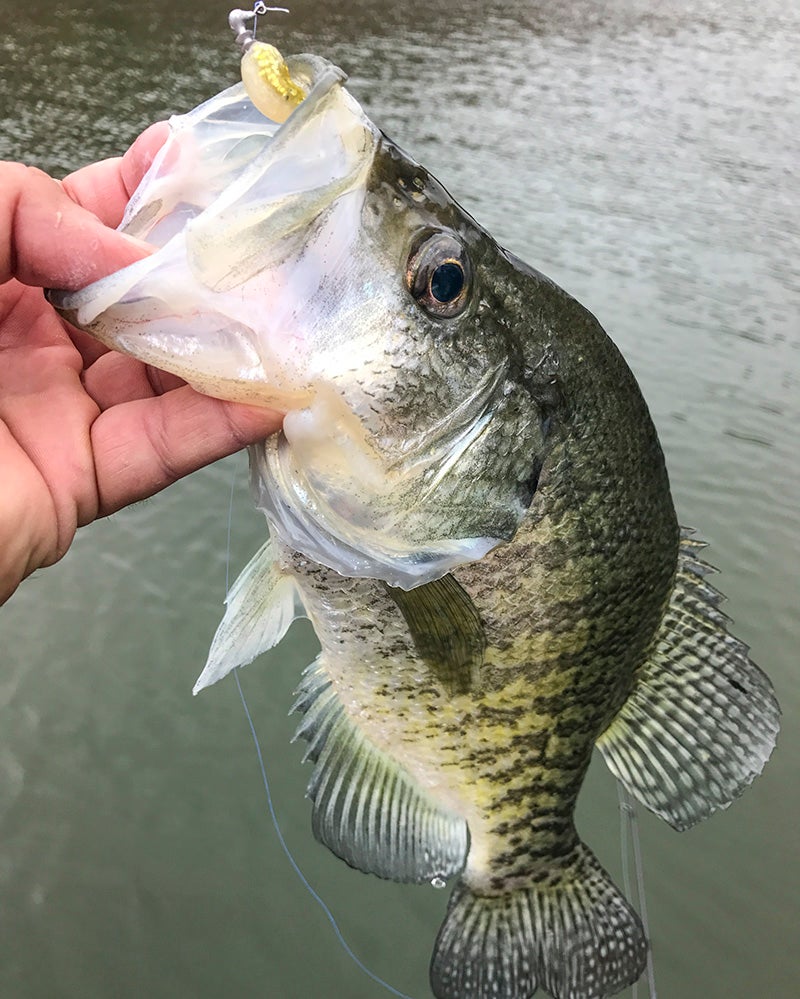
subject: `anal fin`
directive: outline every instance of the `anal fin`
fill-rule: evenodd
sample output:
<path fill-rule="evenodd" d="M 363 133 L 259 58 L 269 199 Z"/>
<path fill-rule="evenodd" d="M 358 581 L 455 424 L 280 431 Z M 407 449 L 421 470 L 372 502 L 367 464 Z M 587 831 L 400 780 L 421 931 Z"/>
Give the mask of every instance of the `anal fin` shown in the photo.
<path fill-rule="evenodd" d="M 674 590 L 649 659 L 643 666 L 631 695 L 597 744 L 611 770 L 634 797 L 677 829 L 686 829 L 718 809 L 727 807 L 763 769 L 777 739 L 780 711 L 769 678 L 749 659 L 748 647 L 727 632 L 728 619 L 718 607 L 724 597 L 704 579 L 713 569 L 698 557 L 703 544 L 683 532 Z"/>
<path fill-rule="evenodd" d="M 278 644 L 298 614 L 296 585 L 291 577 L 282 572 L 275 563 L 272 543 L 268 540 L 250 561 L 233 584 L 226 598 L 226 612 L 213 638 L 205 666 L 192 689 L 194 694 L 220 680 L 235 667 L 248 664 L 264 651 Z"/>
<path fill-rule="evenodd" d="M 309 741 L 306 757 L 316 762 L 307 792 L 313 803 L 312 823 L 315 836 L 339 857 L 356 869 L 398 882 L 419 883 L 448 878 L 463 868 L 468 850 L 468 834 L 466 820 L 440 807 L 393 759 L 375 747 L 348 716 L 319 659 L 305 671 L 294 708 L 304 714 L 296 735 Z"/>

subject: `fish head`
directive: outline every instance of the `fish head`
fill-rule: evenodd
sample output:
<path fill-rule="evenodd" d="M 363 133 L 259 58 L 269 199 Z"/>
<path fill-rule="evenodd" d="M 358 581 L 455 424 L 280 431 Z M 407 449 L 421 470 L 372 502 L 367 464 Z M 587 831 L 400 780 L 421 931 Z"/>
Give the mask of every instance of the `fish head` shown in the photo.
<path fill-rule="evenodd" d="M 534 492 L 546 445 L 551 367 L 547 344 L 526 325 L 525 286 L 532 276 L 461 209 L 437 180 L 377 129 L 343 85 L 342 71 L 316 56 L 287 59 L 295 78 L 305 78 L 309 94 L 282 126 L 269 121 L 255 109 L 239 85 L 172 122 L 172 134 L 132 199 L 120 228 L 155 245 L 154 254 L 76 293 L 50 293 L 62 315 L 109 346 L 178 375 L 202 392 L 226 399 L 279 408 L 286 413 L 282 432 L 251 450 L 252 486 L 274 532 L 296 550 L 347 575 L 375 577 L 405 589 L 430 581 L 512 538 Z"/>

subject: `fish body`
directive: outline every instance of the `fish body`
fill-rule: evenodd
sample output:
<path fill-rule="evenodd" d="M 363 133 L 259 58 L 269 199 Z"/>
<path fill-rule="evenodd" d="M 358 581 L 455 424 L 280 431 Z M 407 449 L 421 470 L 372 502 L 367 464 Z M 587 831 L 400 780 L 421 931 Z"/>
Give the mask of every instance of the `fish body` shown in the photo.
<path fill-rule="evenodd" d="M 311 619 L 323 651 L 302 677 L 296 707 L 314 767 L 309 787 L 315 835 L 353 867 L 404 882 L 457 882 L 434 951 L 430 982 L 438 999 L 526 999 L 540 986 L 559 999 L 592 999 L 616 993 L 641 975 L 648 950 L 641 923 L 575 829 L 574 808 L 595 745 L 631 794 L 677 828 L 685 828 L 734 799 L 764 766 L 776 738 L 779 711 L 769 682 L 728 630 L 697 541 L 678 527 L 658 437 L 634 376 L 595 318 L 561 289 L 496 244 L 431 175 L 378 130 L 342 86 L 343 74 L 313 56 L 287 62 L 307 96 L 283 126 L 267 122 L 236 87 L 176 122 L 173 140 L 133 199 L 123 227 L 161 247 L 153 256 L 76 294 L 55 296 L 65 316 L 111 345 L 176 372 L 201 389 L 226 397 L 284 406 L 284 431 L 250 451 L 254 493 L 269 522 L 270 538 L 235 582 L 196 691 L 278 642 L 298 614 Z"/>

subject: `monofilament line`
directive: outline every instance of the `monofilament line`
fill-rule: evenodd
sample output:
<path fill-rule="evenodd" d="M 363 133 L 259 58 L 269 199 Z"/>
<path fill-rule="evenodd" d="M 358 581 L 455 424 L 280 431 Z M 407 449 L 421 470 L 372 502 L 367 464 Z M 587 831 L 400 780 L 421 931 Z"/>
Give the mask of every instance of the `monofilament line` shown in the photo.
<path fill-rule="evenodd" d="M 645 893 L 642 856 L 635 802 L 621 782 L 617 781 L 619 801 L 621 830 L 621 845 L 623 884 L 626 896 L 630 902 L 634 903 L 628 846 L 629 836 L 633 847 L 634 869 L 636 881 L 636 901 L 645 935 L 649 944 L 650 935 Z M 647 956 L 647 970 L 649 993 L 649 999 L 657 999 L 652 948 L 648 945 Z M 632 986 L 632 999 L 638 999 L 638 982 Z"/>
<path fill-rule="evenodd" d="M 276 834 L 282 850 L 299 880 L 311 897 L 319 906 L 328 920 L 340 945 L 348 956 L 363 973 L 379 986 L 399 999 L 412 999 L 414 998 L 396 989 L 370 970 L 353 951 L 345 939 L 332 912 L 304 875 L 289 848 L 281 831 L 274 806 L 271 790 L 257 732 L 245 698 L 239 675 L 239 666 L 232 671 L 248 725 L 255 747 L 270 816 Z M 226 595 L 229 589 L 231 529 L 236 470 L 234 469 L 231 479 L 227 531 L 226 566 Z"/>

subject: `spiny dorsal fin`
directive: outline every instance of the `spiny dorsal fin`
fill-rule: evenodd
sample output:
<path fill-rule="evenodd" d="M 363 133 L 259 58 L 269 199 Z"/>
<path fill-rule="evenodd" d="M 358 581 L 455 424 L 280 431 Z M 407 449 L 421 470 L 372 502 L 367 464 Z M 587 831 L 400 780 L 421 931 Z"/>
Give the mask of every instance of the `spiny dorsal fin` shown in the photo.
<path fill-rule="evenodd" d="M 639 978 L 646 962 L 647 944 L 640 921 L 589 849 L 581 843 L 554 876 L 538 884 L 502 894 L 485 896 L 473 893 L 462 881 L 457 884 L 450 899 L 447 915 L 437 937 L 431 965 L 431 986 L 438 999 L 529 999 L 541 984 L 555 999 L 599 999 L 616 993 Z"/>
<path fill-rule="evenodd" d="M 470 597 L 451 574 L 408 591 L 386 585 L 387 590 L 398 606 L 405 619 L 419 655 L 451 695 L 469 692 L 477 688 L 486 645 L 486 640 L 480 616 Z"/>
<path fill-rule="evenodd" d="M 294 709 L 304 713 L 296 734 L 309 742 L 306 757 L 316 762 L 307 792 L 313 801 L 312 825 L 315 836 L 348 864 L 360 870 L 400 882 L 421 883 L 448 878 L 462 869 L 468 851 L 468 834 L 465 820 L 439 807 L 395 761 L 373 746 L 347 715 L 319 659 L 305 671 Z"/>
<path fill-rule="evenodd" d="M 718 608 L 723 596 L 704 579 L 713 569 L 697 554 L 704 545 L 684 532 L 680 547 L 678 568 L 672 596 L 650 657 L 641 670 L 629 699 L 597 743 L 612 772 L 638 800 L 677 829 L 686 829 L 718 809 L 727 807 L 762 770 L 776 742 L 780 712 L 770 681 L 748 657 L 748 647 L 727 632 L 728 617 Z"/>
<path fill-rule="evenodd" d="M 212 641 L 206 664 L 193 689 L 194 694 L 220 680 L 235 667 L 248 664 L 260 654 L 278 644 L 298 614 L 296 603 L 296 587 L 291 577 L 283 573 L 275 563 L 271 541 L 267 541 L 241 572 L 226 597 L 226 611 Z"/>

